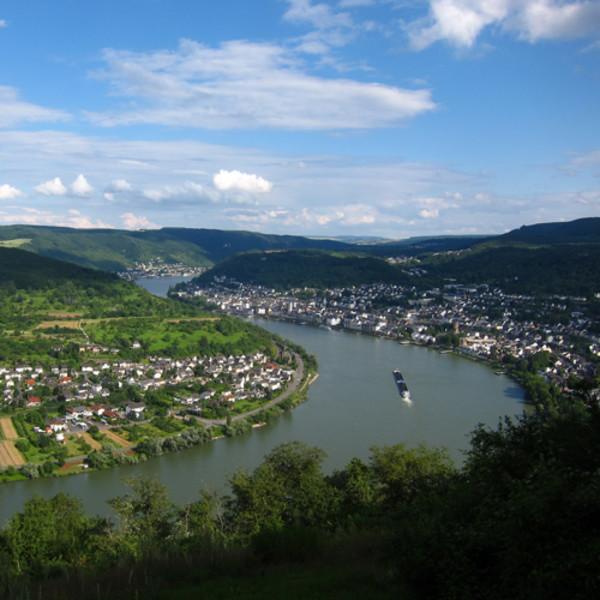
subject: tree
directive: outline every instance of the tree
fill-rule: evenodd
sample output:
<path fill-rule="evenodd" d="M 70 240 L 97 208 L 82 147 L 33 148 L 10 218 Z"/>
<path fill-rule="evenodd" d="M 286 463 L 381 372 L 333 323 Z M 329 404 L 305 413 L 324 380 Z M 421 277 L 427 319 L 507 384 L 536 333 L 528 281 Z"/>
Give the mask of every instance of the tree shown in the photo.
<path fill-rule="evenodd" d="M 110 504 L 120 518 L 120 534 L 134 556 L 138 558 L 150 556 L 164 548 L 173 532 L 175 512 L 165 487 L 155 480 L 139 479 L 135 478 L 127 481 L 133 493 L 112 499 Z"/>
<path fill-rule="evenodd" d="M 82 564 L 85 560 L 85 550 L 89 537 L 92 521 L 84 515 L 79 501 L 62 493 L 48 500 L 37 497 L 30 500 L 25 504 L 23 512 L 15 514 L 4 533 L 12 568 L 17 575 L 43 576 L 54 570 Z"/>
<path fill-rule="evenodd" d="M 332 526 L 338 500 L 338 494 L 334 487 L 327 482 L 321 471 L 321 464 L 325 456 L 324 452 L 316 448 L 309 447 L 299 442 L 291 442 L 275 448 L 252 474 L 241 472 L 236 473 L 231 481 L 233 495 L 227 502 L 228 518 L 242 538 L 250 537 L 265 529 L 276 530 L 290 525 L 316 526 L 326 529 Z"/>

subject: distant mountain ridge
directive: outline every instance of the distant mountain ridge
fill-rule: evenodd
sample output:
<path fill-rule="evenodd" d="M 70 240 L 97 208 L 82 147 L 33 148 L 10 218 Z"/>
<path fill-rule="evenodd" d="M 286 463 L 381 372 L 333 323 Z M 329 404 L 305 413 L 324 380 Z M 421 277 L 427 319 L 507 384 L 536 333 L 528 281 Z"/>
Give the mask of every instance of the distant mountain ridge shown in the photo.
<path fill-rule="evenodd" d="M 600 217 L 590 217 L 567 222 L 550 222 L 524 226 L 497 237 L 495 239 L 500 242 L 514 241 L 534 244 L 539 243 L 548 243 L 552 244 L 563 243 L 600 243 Z"/>
<path fill-rule="evenodd" d="M 179 262 L 191 266 L 210 266 L 238 254 L 256 251 L 307 250 L 366 255 L 377 257 L 443 255 L 451 251 L 479 252 L 489 248 L 503 246 L 530 246 L 568 244 L 600 244 L 600 218 L 592 217 L 569 222 L 545 223 L 526 226 L 498 236 L 427 236 L 408 238 L 404 240 L 375 240 L 367 236 L 341 239 L 315 238 L 293 235 L 264 234 L 259 232 L 167 227 L 156 230 L 134 231 L 106 229 L 84 230 L 60 227 L 22 225 L 0 226 L 0 247 L 13 247 L 84 266 L 109 271 L 119 271 L 152 259 L 160 259 L 167 263 Z"/>

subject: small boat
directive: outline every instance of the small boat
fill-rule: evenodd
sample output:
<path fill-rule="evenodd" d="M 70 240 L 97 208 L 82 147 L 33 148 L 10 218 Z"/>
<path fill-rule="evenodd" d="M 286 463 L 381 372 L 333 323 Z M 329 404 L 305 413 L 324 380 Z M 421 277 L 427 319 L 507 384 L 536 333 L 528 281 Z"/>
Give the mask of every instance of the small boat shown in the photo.
<path fill-rule="evenodd" d="M 411 396 L 408 387 L 404 378 L 399 370 L 394 370 L 393 372 L 394 380 L 396 384 L 399 393 L 402 399 L 407 402 L 411 402 Z"/>

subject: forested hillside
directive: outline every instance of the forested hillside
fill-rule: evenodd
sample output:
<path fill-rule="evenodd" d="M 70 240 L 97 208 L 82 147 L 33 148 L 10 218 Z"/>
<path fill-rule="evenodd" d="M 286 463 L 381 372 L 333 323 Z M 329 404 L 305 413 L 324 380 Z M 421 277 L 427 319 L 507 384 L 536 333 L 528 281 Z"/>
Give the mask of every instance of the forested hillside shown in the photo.
<path fill-rule="evenodd" d="M 282 288 L 293 287 L 331 287 L 380 282 L 398 282 L 408 280 L 408 276 L 379 258 L 314 251 L 301 251 L 292 250 L 275 252 L 252 252 L 235 256 L 222 262 L 195 280 L 200 283 L 210 283 L 216 277 L 224 277 L 246 283 Z"/>
<path fill-rule="evenodd" d="M 177 262 L 192 266 L 201 266 L 210 264 L 205 252 L 197 245 L 160 235 L 160 232 L 137 232 L 113 230 L 84 230 L 64 228 L 14 225 L 0 228 L 0 244 L 25 249 L 41 255 L 85 266 L 108 271 L 117 271 L 132 267 L 136 263 L 158 258 L 168 263 Z"/>

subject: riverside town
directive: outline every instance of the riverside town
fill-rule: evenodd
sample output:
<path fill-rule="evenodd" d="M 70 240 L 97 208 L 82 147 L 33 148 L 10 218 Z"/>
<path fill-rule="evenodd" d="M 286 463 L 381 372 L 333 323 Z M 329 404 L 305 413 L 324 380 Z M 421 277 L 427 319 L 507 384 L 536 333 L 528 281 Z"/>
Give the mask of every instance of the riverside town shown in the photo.
<path fill-rule="evenodd" d="M 413 287 L 390 284 L 374 284 L 337 288 L 314 289 L 298 288 L 284 291 L 232 281 L 218 280 L 207 286 L 188 284 L 172 293 L 174 297 L 187 298 L 199 297 L 230 314 L 244 317 L 287 320 L 292 322 L 342 329 L 395 339 L 401 342 L 431 346 L 489 362 L 498 368 L 515 373 L 529 369 L 535 378 L 527 377 L 527 382 L 555 386 L 566 394 L 579 391 L 582 379 L 593 377 L 600 352 L 600 332 L 585 298 L 554 295 L 543 298 L 520 294 L 507 294 L 486 284 L 480 285 L 449 283 L 440 288 L 418 291 Z M 591 397 L 600 401 L 600 387 L 587 390 Z"/>

